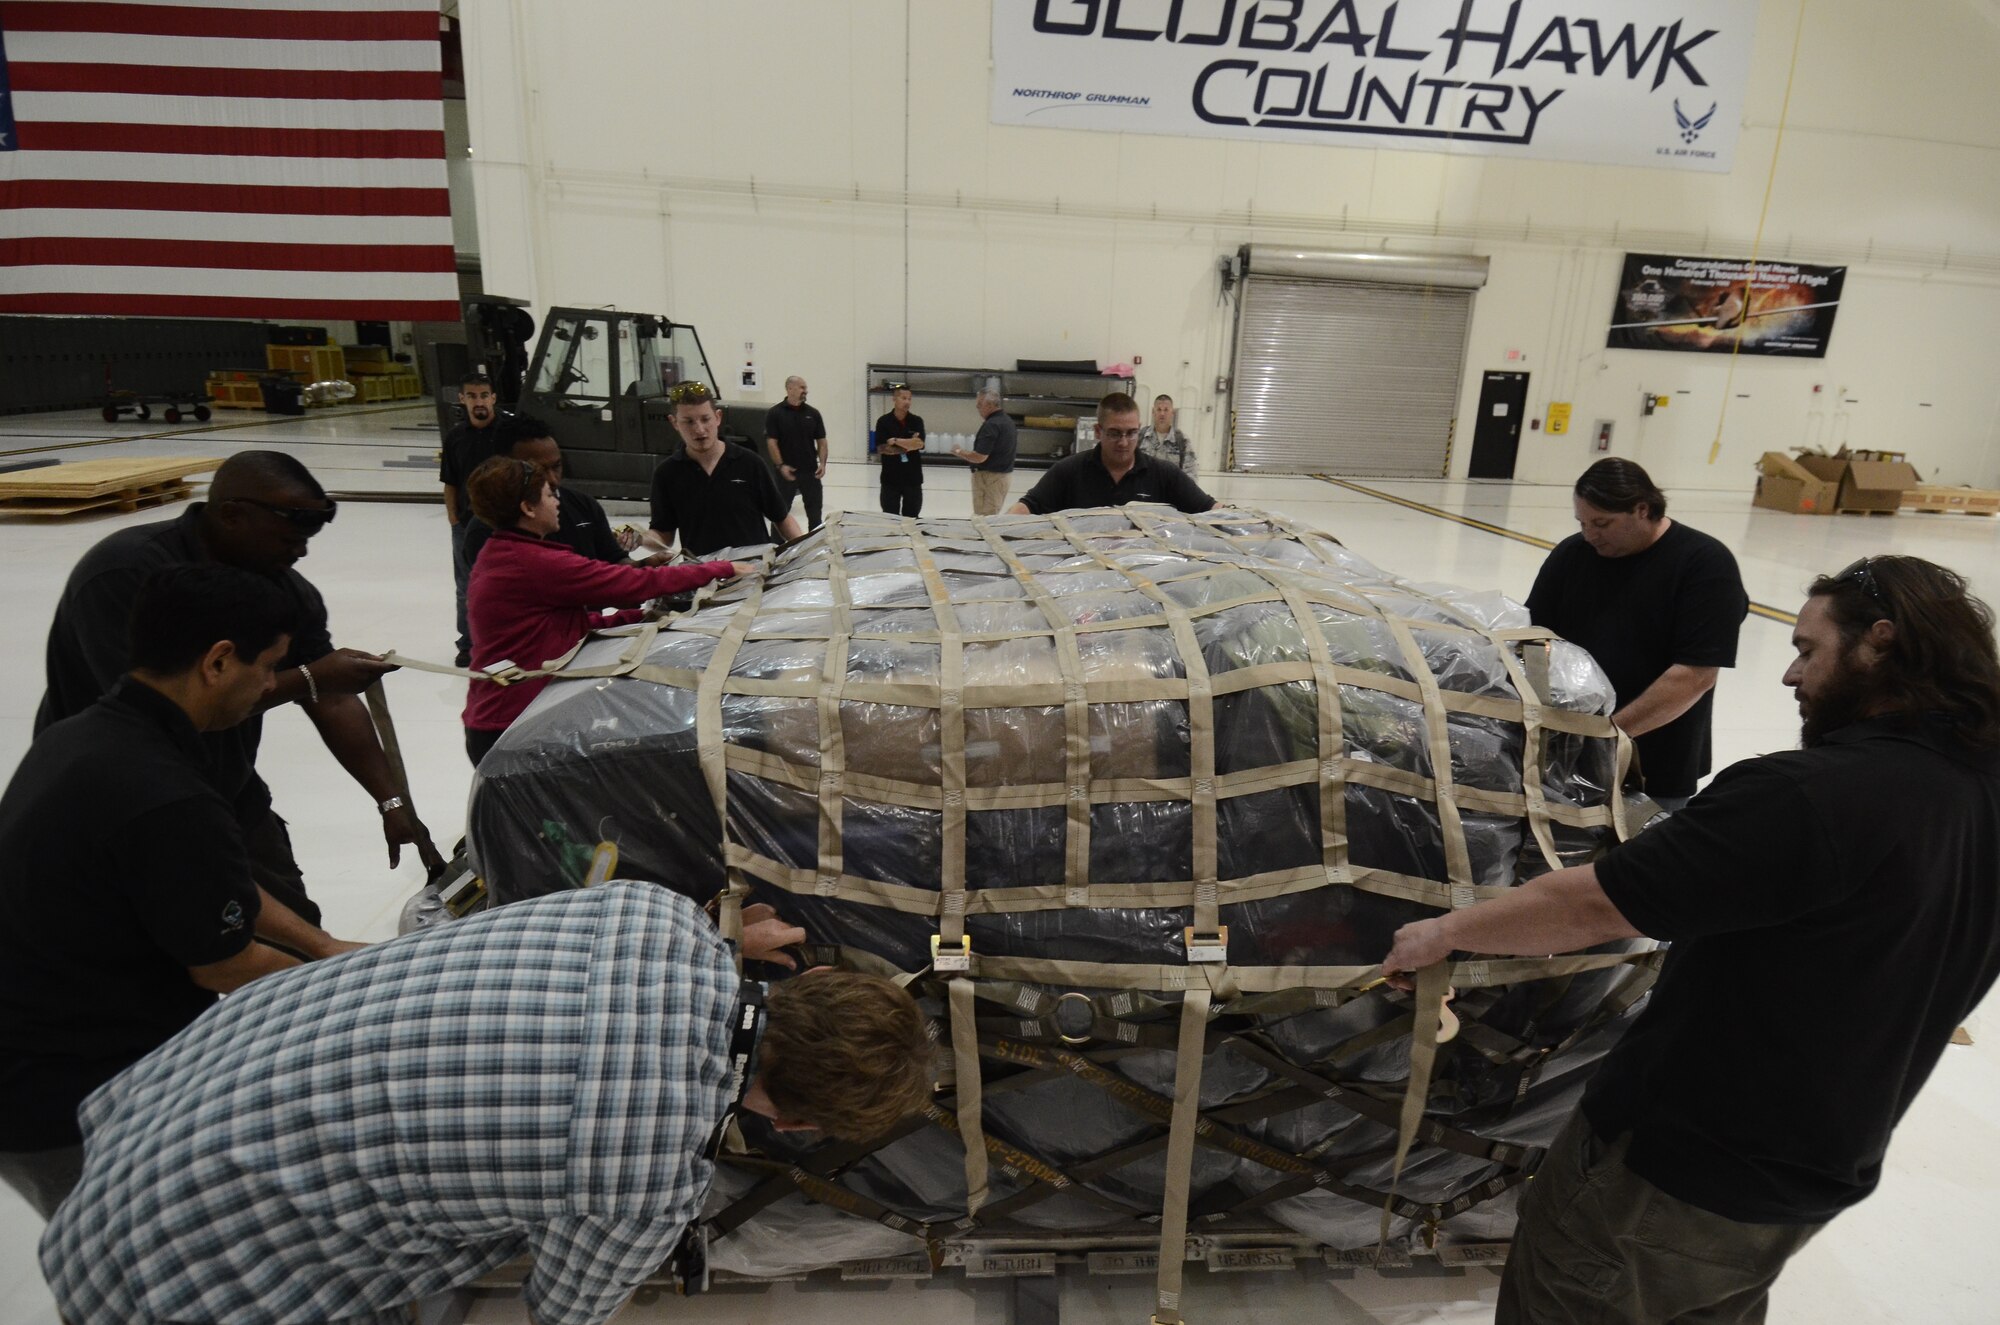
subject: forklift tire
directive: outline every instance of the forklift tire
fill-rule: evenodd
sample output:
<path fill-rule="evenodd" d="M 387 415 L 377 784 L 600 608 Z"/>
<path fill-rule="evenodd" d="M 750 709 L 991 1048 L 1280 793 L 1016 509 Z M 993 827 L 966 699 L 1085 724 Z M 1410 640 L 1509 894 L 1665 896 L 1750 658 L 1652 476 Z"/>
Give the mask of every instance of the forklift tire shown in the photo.
<path fill-rule="evenodd" d="M 200 422 L 207 422 L 211 417 L 211 411 L 207 405 L 195 405 L 193 412 L 195 419 Z"/>
<path fill-rule="evenodd" d="M 181 416 L 179 409 L 169 404 L 164 411 L 164 418 L 166 422 L 171 424 L 180 422 Z"/>
<path fill-rule="evenodd" d="M 135 418 L 140 421 L 145 421 L 151 418 L 151 413 L 149 407 L 141 402 L 136 408 L 134 414 Z"/>
<path fill-rule="evenodd" d="M 106 404 L 101 411 L 102 417 L 106 423 L 115 423 L 120 417 L 119 409 L 116 405 Z"/>

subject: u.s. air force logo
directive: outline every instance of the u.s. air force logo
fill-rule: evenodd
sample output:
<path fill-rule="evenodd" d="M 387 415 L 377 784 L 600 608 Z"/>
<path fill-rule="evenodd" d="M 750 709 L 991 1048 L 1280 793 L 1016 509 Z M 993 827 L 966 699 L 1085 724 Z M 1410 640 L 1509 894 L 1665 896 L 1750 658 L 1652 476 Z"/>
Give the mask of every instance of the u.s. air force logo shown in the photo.
<path fill-rule="evenodd" d="M 1681 110 L 1677 97 L 1673 103 L 1674 114 L 1679 126 L 1683 143 L 1693 144 L 1717 112 L 1719 103 L 1712 103 L 1707 112 L 1694 120 Z"/>
<path fill-rule="evenodd" d="M 239 902 L 232 900 L 227 903 L 221 912 L 222 927 L 225 932 L 241 929 L 245 922 L 245 918 L 243 908 Z"/>

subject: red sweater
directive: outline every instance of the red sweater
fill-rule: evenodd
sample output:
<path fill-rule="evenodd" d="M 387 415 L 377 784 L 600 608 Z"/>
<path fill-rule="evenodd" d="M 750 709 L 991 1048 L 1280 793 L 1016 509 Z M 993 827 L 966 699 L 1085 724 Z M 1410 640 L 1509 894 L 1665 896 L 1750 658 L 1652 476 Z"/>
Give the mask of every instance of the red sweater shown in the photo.
<path fill-rule="evenodd" d="M 638 620 L 640 613 L 627 610 L 607 619 L 592 609 L 636 606 L 654 597 L 683 592 L 731 575 L 733 567 L 727 560 L 659 567 L 607 563 L 587 558 L 561 544 L 511 530 L 494 532 L 482 549 L 468 582 L 467 605 L 474 667 L 484 668 L 508 660 L 530 671 L 569 652 L 592 628 Z M 505 686 L 473 679 L 462 719 L 467 728 L 483 731 L 505 730 L 548 682 L 546 677 Z"/>

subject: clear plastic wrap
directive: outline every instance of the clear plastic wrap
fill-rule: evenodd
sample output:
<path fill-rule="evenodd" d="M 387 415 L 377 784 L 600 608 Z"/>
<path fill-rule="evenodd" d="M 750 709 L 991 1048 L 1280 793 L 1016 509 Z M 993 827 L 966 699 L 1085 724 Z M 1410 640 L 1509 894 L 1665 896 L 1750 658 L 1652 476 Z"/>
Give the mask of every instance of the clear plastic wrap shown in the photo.
<path fill-rule="evenodd" d="M 839 875 L 920 898 L 943 888 L 948 837 L 941 793 L 949 762 L 942 693 L 949 649 L 957 649 L 963 742 L 963 878 L 967 891 L 1119 885 L 1135 905 L 969 908 L 964 926 L 978 954 L 1106 964 L 1181 965 L 1197 853 L 1195 801 L 1212 797 L 1228 959 L 1233 966 L 1360 966 L 1379 961 L 1397 927 L 1434 911 L 1395 895 L 1321 882 L 1250 902 L 1230 901 L 1229 882 L 1316 869 L 1330 860 L 1323 797 L 1342 797 L 1334 855 L 1355 869 L 1446 882 L 1448 830 L 1433 795 L 1441 774 L 1479 803 L 1457 807 L 1472 884 L 1503 887 L 1549 868 L 1521 807 L 1528 744 L 1506 648 L 1546 652 L 1545 708 L 1607 716 L 1610 684 L 1581 648 L 1497 643 L 1490 633 L 1525 626 L 1526 613 L 1497 594 L 1403 582 L 1327 539 L 1240 510 L 1193 517 L 1113 510 L 1039 519 L 920 521 L 928 565 L 899 521 L 849 513 L 782 555 L 754 602 L 736 585 L 659 631 L 635 675 L 553 681 L 483 760 L 471 797 L 471 847 L 498 903 L 575 886 L 598 840 L 619 844 L 620 871 L 707 899 L 724 884 L 723 830 L 700 748 L 696 681 L 728 658 L 718 706 L 728 842 L 767 869 L 824 877 L 832 842 Z M 1460 1006 L 1522 1047 L 1515 1058 L 1457 1051 L 1440 1059 L 1430 1115 L 1483 1136 L 1546 1143 L 1623 1021 L 1598 1011 L 1631 972 L 1621 969 L 1467 994 Z M 1156 1124 L 1097 1087 L 1066 1073 L 986 1098 L 988 1132 L 1061 1169 L 1158 1135 Z M 1408 1012 L 1402 996 L 1383 990 L 1341 1005 L 1238 1018 L 1296 1064 L 1389 1097 L 1410 1066 L 1406 1036 L 1346 1046 Z M 714 1248 L 717 1266 L 766 1275 L 912 1249 L 904 1235 L 793 1196 L 768 1207 Z M 813 936 L 910 972 L 926 968 L 938 922 L 918 904 L 878 905 L 832 889 L 772 887 L 749 870 L 751 890 Z M 953 1134 L 929 1127 L 853 1164 L 841 1183 L 909 1219 L 950 1219 L 964 1212 L 963 1152 Z M 1245 1134 L 1345 1169 L 1357 1186 L 1388 1186 L 1389 1131 L 1330 1100 L 1243 1121 Z M 1059 1231 L 1106 1227 L 1159 1201 L 1163 1159 L 1155 1153 L 1018 1211 L 1016 1224 Z M 1550 804 L 1599 815 L 1619 793 L 1613 740 L 1543 729 L 1538 772 Z M 1380 1208 L 1316 1190 L 1265 1205 L 1261 1213 L 1337 1247 L 1373 1241 Z M 1400 1184 L 1411 1200 L 1440 1202 L 1493 1176 L 1492 1164 L 1420 1144 Z M 1197 1205 L 1220 1210 L 1279 1178 L 1254 1161 L 1202 1146 L 1191 1183 Z M 1205 1108 L 1272 1090 L 1271 1073 L 1222 1046 L 1205 1058 Z M 1081 759 L 1091 787 L 1082 878 L 1068 878 L 1072 760 Z M 1116 1057 L 1111 1069 L 1146 1089 L 1172 1095 L 1172 1054 L 1148 1050 Z M 1562 864 L 1603 849 L 1607 830 L 1549 825 Z M 811 1142 L 745 1125 L 753 1146 L 776 1159 L 805 1153 Z M 1511 1197 L 1458 1217 L 1489 1236 L 1508 1227 Z M 630 645 L 630 635 L 588 643 L 576 665 L 607 667 Z M 1312 666 L 1318 646 L 1338 677 L 1326 713 Z M 1465 707 L 1447 712 L 1424 701 L 1419 678 Z M 1077 693 L 1086 699 L 1080 752 L 1069 727 Z M 1022 1189 L 996 1166 L 993 1200 Z M 1319 748 L 1329 722 L 1340 749 Z"/>

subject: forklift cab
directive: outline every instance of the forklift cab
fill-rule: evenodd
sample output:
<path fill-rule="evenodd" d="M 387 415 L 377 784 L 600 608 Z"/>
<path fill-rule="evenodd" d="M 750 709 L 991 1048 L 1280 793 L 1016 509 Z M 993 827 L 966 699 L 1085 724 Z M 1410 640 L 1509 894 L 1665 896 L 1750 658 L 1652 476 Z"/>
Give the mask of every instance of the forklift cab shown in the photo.
<path fill-rule="evenodd" d="M 546 422 L 564 451 L 567 484 L 598 498 L 644 499 L 655 467 L 679 448 L 666 392 L 686 379 L 715 383 L 695 329 L 657 316 L 604 309 L 557 307 L 549 310 L 520 401 L 521 408 Z"/>

